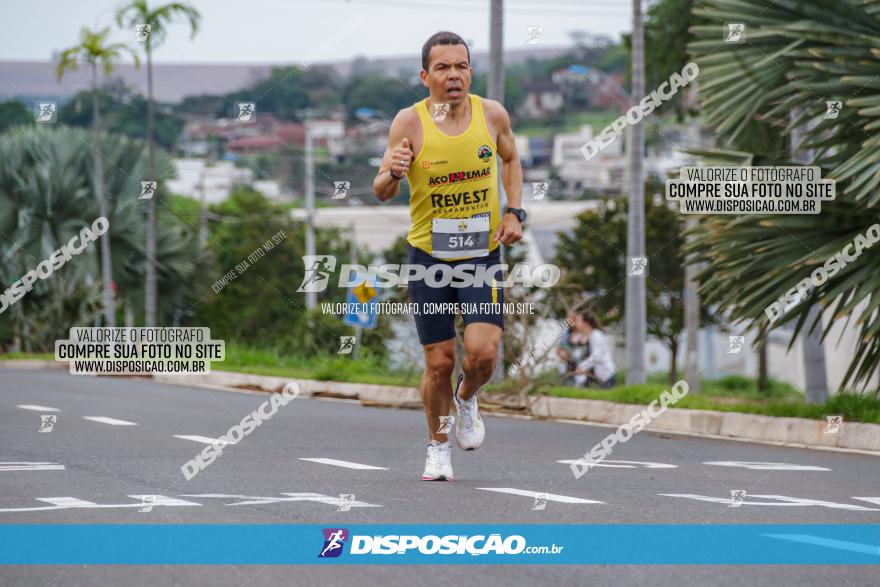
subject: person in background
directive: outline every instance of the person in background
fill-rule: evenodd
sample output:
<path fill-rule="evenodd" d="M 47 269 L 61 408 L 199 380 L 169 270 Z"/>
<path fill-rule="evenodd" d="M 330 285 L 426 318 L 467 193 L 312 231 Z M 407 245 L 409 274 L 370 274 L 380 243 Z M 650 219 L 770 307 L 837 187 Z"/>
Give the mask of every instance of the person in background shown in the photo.
<path fill-rule="evenodd" d="M 560 342 L 556 349 L 557 356 L 562 363 L 559 366 L 559 373 L 562 379 L 563 384 L 568 385 L 575 385 L 575 371 L 577 367 L 577 363 L 585 358 L 589 355 L 589 343 L 581 344 L 579 338 L 577 344 L 573 343 L 572 338 L 577 312 L 573 310 L 567 314 L 566 321 L 568 325 L 566 330 L 560 338 Z"/>
<path fill-rule="evenodd" d="M 577 385 L 587 387 L 594 386 L 607 390 L 616 384 L 616 370 L 612 357 L 610 342 L 606 334 L 602 331 L 598 321 L 588 310 L 577 314 L 570 338 L 570 343 L 575 348 L 586 348 L 586 355 L 578 360 L 574 374 L 574 380 Z"/>

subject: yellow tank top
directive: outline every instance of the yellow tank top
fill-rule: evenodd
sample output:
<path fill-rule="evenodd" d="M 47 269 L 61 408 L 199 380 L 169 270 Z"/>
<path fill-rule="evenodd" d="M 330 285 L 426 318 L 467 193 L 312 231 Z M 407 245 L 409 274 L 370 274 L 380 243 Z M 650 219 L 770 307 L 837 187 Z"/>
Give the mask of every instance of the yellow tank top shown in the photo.
<path fill-rule="evenodd" d="M 489 234 L 488 251 L 494 250 L 501 243 L 494 243 L 491 239 L 500 222 L 496 146 L 488 131 L 480 97 L 469 93 L 472 119 L 466 131 L 456 136 L 446 135 L 438 129 L 428 109 L 427 98 L 415 104 L 423 131 L 423 144 L 410 167 L 407 177 L 411 193 L 410 206 L 411 224 L 407 240 L 413 246 L 432 255 L 432 229 L 435 219 L 463 219 L 477 217 L 489 217 Z"/>

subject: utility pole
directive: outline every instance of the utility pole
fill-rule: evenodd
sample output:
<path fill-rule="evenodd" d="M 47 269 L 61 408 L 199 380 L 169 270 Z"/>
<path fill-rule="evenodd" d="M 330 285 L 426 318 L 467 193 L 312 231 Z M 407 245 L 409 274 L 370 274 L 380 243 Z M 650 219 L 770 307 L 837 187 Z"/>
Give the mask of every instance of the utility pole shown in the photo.
<path fill-rule="evenodd" d="M 802 355 L 805 379 L 805 396 L 808 403 L 813 404 L 824 404 L 828 399 L 827 373 L 824 346 L 822 339 L 823 324 L 822 319 L 822 307 L 818 304 L 812 304 L 809 308 L 805 327 L 801 332 Z M 799 163 L 810 164 L 814 156 L 813 152 L 800 149 L 803 141 L 803 131 L 801 127 L 793 127 L 790 136 L 791 159 Z M 790 112 L 790 120 L 794 123 L 802 114 L 802 109 L 795 109 Z M 809 330 L 816 321 L 818 321 L 815 329 Z"/>
<path fill-rule="evenodd" d="M 696 278 L 698 268 L 695 264 L 691 263 L 685 266 L 685 323 L 686 335 L 685 376 L 690 393 L 699 393 L 701 389 L 700 385 L 699 362 L 700 308 L 699 284 Z M 687 132 L 689 148 L 696 149 L 700 147 L 700 130 L 699 119 L 695 116 L 688 121 Z M 686 110 L 692 110 L 696 102 L 696 86 L 694 82 L 688 88 L 686 94 Z M 687 231 L 695 228 L 699 223 L 695 216 L 688 216 L 685 224 Z"/>
<path fill-rule="evenodd" d="M 199 173 L 199 180 L 197 186 L 199 191 L 200 201 L 199 234 L 199 244 L 203 250 L 206 246 L 208 238 L 207 219 L 206 194 L 205 191 L 205 171 L 203 168 Z"/>
<path fill-rule="evenodd" d="M 355 225 L 352 221 L 349 226 L 350 236 L 350 263 L 353 265 L 357 264 L 358 260 L 357 252 L 356 231 Z M 356 360 L 358 356 L 358 352 L 361 342 L 363 328 L 359 326 L 355 326 L 355 338 L 356 338 L 352 354 L 352 359 Z"/>
<path fill-rule="evenodd" d="M 489 64 L 487 90 L 488 98 L 504 104 L 504 75 L 503 52 L 503 0 L 490 0 L 490 33 Z M 502 339 L 499 343 L 498 365 L 493 376 L 492 381 L 501 381 L 505 376 L 504 361 L 504 344 Z M 497 182 L 498 187 L 499 203 L 502 211 L 507 205 L 507 199 L 500 173 Z M 503 250 L 500 246 L 500 263 L 504 263 Z M 497 168 L 500 169 L 501 164 L 496 152 Z"/>
<path fill-rule="evenodd" d="M 314 230 L 315 194 L 314 145 L 314 140 L 319 138 L 332 139 L 338 139 L 344 137 L 344 126 L 342 122 L 331 120 L 315 120 L 311 118 L 312 113 L 307 110 L 304 112 L 305 134 L 305 167 L 306 245 L 306 255 L 315 256 L 315 234 Z M 317 306 L 317 292 L 306 292 L 306 307 L 308 311 Z"/>
<path fill-rule="evenodd" d="M 685 366 L 685 376 L 690 393 L 700 393 L 699 358 L 700 306 L 700 298 L 698 288 L 699 283 L 696 278 L 697 266 L 692 263 L 685 266 L 685 315 L 686 343 Z M 688 218 L 686 222 L 686 229 L 691 229 L 699 223 L 696 219 Z"/>
<path fill-rule="evenodd" d="M 499 102 L 504 103 L 504 76 L 503 53 L 503 0 L 491 0 L 490 29 L 490 40 L 488 80 L 487 88 L 488 92 L 488 98 Z"/>
<path fill-rule="evenodd" d="M 644 181 L 644 128 L 641 124 L 629 125 L 629 197 L 627 235 L 627 254 L 629 258 L 627 268 L 631 267 L 633 257 L 645 257 Z M 646 294 L 646 276 L 627 276 L 626 287 L 626 344 L 628 363 L 626 378 L 626 384 L 640 384 L 645 382 Z M 644 95 L 644 38 L 641 0 L 633 0 L 632 65 L 631 106 Z"/>
<path fill-rule="evenodd" d="M 314 210 L 314 169 L 313 146 L 313 136 L 310 119 L 306 118 L 305 123 L 305 195 L 306 217 L 306 255 L 310 258 L 315 255 Z M 306 294 L 306 306 L 307 310 L 312 310 L 317 304 L 317 293 L 309 290 Z"/>

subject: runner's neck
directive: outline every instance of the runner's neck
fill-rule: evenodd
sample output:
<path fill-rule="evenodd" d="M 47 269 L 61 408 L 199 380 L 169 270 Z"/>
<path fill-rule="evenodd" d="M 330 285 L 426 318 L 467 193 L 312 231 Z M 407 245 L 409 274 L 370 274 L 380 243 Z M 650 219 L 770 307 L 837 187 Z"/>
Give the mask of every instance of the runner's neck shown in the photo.
<path fill-rule="evenodd" d="M 451 104 L 445 120 L 448 122 L 458 122 L 467 120 L 470 112 L 471 105 L 470 94 L 466 94 L 467 99 L 457 104 Z M 433 112 L 433 104 L 442 103 L 444 101 L 435 99 L 429 96 L 427 99 L 427 108 L 429 112 Z"/>

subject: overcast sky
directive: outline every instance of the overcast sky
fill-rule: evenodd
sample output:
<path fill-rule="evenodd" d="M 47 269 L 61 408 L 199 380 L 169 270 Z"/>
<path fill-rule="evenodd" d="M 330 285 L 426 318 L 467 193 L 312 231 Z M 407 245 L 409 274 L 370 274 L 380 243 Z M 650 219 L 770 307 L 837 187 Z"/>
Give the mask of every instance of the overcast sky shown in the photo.
<path fill-rule="evenodd" d="M 488 50 L 489 0 L 190 0 L 202 15 L 201 31 L 190 41 L 187 29 L 180 25 L 173 27 L 167 41 L 155 53 L 156 62 L 273 63 L 305 60 L 330 61 L 349 59 L 355 56 L 404 56 L 419 52 L 425 40 L 438 30 L 451 30 L 471 42 L 473 51 Z M 76 44 L 81 27 L 115 26 L 113 15 L 122 0 L 30 0 L 26 2 L 2 0 L 0 34 L 0 60 L 49 60 L 53 52 Z M 630 28 L 631 0 L 505 0 L 504 47 L 523 47 L 529 26 L 543 26 L 543 43 L 553 46 L 570 44 L 569 32 L 577 30 L 609 35 L 616 39 Z M 129 41 L 134 33 L 116 32 L 114 40 Z M 164 4 L 169 0 L 150 0 L 151 5 Z"/>

